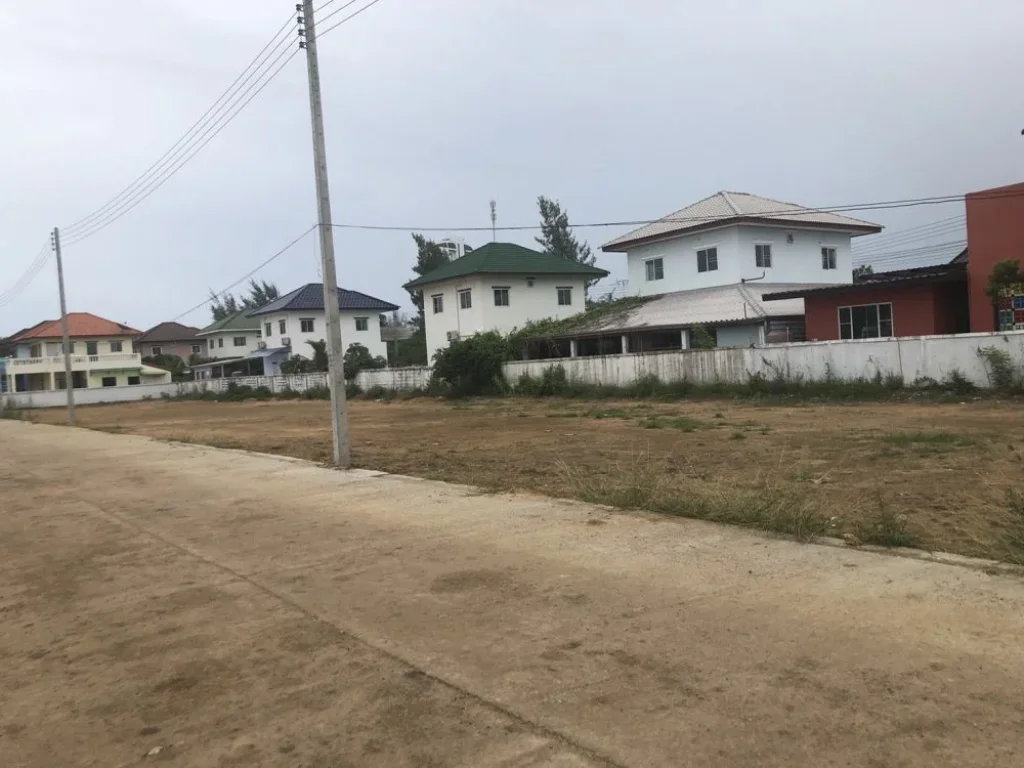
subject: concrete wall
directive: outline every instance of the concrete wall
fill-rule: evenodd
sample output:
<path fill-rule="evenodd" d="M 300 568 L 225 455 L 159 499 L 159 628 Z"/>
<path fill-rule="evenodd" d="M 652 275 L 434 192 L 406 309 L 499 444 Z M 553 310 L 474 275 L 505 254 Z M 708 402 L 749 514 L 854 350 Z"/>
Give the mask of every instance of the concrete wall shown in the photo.
<path fill-rule="evenodd" d="M 533 285 L 529 284 L 527 275 L 475 274 L 468 277 L 436 283 L 423 288 L 428 356 L 432 359 L 434 352 L 448 346 L 447 332 L 454 331 L 465 337 L 481 332 L 495 330 L 505 333 L 524 326 L 527 322 L 553 318 L 561 319 L 581 312 L 585 307 L 585 280 L 575 277 L 541 275 L 533 277 Z M 509 306 L 494 306 L 494 287 L 509 287 Z M 567 306 L 558 304 L 557 287 L 570 287 L 572 304 Z M 469 309 L 461 309 L 458 293 L 469 289 L 472 305 Z M 443 312 L 434 314 L 432 298 L 437 295 L 443 296 Z"/>
<path fill-rule="evenodd" d="M 741 279 L 759 277 L 764 272 L 766 281 L 774 283 L 806 283 L 839 284 L 852 282 L 851 235 L 821 230 L 807 230 L 766 226 L 759 227 L 733 225 L 731 226 L 636 247 L 626 253 L 630 294 L 644 296 L 738 283 Z M 698 272 L 697 251 L 713 247 L 718 249 L 718 270 L 706 272 Z M 772 267 L 763 270 L 755 265 L 755 244 L 771 244 Z M 663 259 L 664 279 L 647 282 L 645 261 L 659 257 Z M 836 247 L 837 269 L 823 270 L 821 264 L 821 247 Z M 791 234 L 793 243 L 787 242 Z"/>
<path fill-rule="evenodd" d="M 101 387 L 90 389 L 74 389 L 76 405 L 135 401 L 166 396 L 174 397 L 190 391 L 196 382 L 183 382 L 179 383 L 109 387 Z M 15 393 L 8 393 L 3 397 L 4 407 L 29 408 L 62 407 L 66 405 L 66 393 L 62 390 Z"/>
<path fill-rule="evenodd" d="M 956 369 L 979 387 L 989 386 L 986 370 L 977 350 L 988 346 L 1005 350 L 1018 367 L 1024 367 L 1024 331 L 994 334 L 976 334 L 769 345 L 765 347 L 703 350 L 508 362 L 505 366 L 506 379 L 513 385 L 524 372 L 539 377 L 548 366 L 562 364 L 570 378 L 592 384 L 629 385 L 643 375 L 654 374 L 663 381 L 688 380 L 701 383 L 721 381 L 743 383 L 752 374 L 759 373 L 771 378 L 780 370 L 789 379 L 820 380 L 830 375 L 838 379 L 849 380 L 896 374 L 908 383 L 926 377 L 941 381 Z"/>

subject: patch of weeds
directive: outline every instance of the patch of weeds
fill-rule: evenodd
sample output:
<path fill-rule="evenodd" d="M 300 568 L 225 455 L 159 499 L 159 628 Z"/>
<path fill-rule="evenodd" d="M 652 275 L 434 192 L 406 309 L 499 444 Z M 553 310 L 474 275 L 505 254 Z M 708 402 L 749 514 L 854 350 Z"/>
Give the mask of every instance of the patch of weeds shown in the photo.
<path fill-rule="evenodd" d="M 716 419 L 725 419 L 724 415 L 720 412 L 716 412 L 714 415 L 715 420 Z"/>
<path fill-rule="evenodd" d="M 1004 513 L 1005 521 L 1003 527 L 1005 531 L 1001 538 L 1005 553 L 1002 559 L 1018 565 L 1024 565 L 1024 491 L 1016 489 L 1009 489 L 1002 506 Z"/>
<path fill-rule="evenodd" d="M 906 515 L 893 512 L 880 495 L 877 500 L 877 505 L 867 517 L 858 521 L 855 532 L 862 543 L 888 547 L 920 547 L 920 539 L 908 529 L 908 519 Z"/>
<path fill-rule="evenodd" d="M 767 425 L 764 425 L 758 430 L 760 434 L 765 435 L 769 434 L 771 431 L 771 427 Z"/>
<path fill-rule="evenodd" d="M 973 394 L 977 391 L 977 387 L 969 380 L 959 368 L 952 368 L 943 380 L 943 387 L 949 391 L 956 395 L 969 395 Z"/>
<path fill-rule="evenodd" d="M 934 455 L 954 449 L 975 446 L 979 441 L 972 436 L 944 431 L 907 431 L 905 432 L 895 432 L 880 436 L 877 440 L 892 446 L 910 449 L 921 455 Z"/>
<path fill-rule="evenodd" d="M 685 416 L 670 416 L 657 414 L 653 414 L 638 422 L 639 426 L 646 429 L 659 429 L 663 428 L 676 429 L 685 432 L 694 432 L 698 430 L 714 428 L 714 425 L 708 423 L 700 420 Z"/>
<path fill-rule="evenodd" d="M 470 405 L 464 402 L 456 402 L 449 407 L 453 410 L 459 410 L 461 411 L 466 410 L 470 410 Z"/>
<path fill-rule="evenodd" d="M 626 410 L 619 408 L 609 408 L 605 409 L 596 409 L 588 411 L 586 415 L 594 419 L 608 419 L 615 418 L 622 419 L 629 418 L 630 414 Z"/>
<path fill-rule="evenodd" d="M 582 418 L 586 414 L 579 411 L 564 410 L 566 411 L 556 411 L 545 414 L 546 418 Z"/>
<path fill-rule="evenodd" d="M 28 420 L 28 416 L 23 410 L 11 407 L 0 409 L 0 418 L 10 420 Z"/>
<path fill-rule="evenodd" d="M 729 440 L 746 440 L 746 435 L 742 432 L 736 431 L 731 434 Z"/>

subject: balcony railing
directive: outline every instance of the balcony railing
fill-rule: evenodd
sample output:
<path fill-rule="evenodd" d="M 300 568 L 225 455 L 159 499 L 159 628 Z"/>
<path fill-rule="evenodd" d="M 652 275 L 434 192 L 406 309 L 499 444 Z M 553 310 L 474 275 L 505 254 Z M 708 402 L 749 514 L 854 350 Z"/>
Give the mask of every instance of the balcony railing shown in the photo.
<path fill-rule="evenodd" d="M 141 367 L 141 354 L 125 353 L 113 353 L 93 355 L 71 355 L 72 368 L 78 370 L 128 368 Z M 55 370 L 60 371 L 64 369 L 64 355 L 27 358 L 6 358 L 5 363 L 9 374 L 18 373 L 30 373 L 32 368 L 39 372 Z"/>

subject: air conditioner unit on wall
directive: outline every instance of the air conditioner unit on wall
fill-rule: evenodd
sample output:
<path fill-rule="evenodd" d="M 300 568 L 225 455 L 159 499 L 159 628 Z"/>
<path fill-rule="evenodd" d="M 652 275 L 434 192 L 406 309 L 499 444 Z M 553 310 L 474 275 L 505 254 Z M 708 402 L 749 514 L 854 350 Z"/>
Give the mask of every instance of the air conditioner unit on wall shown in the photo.
<path fill-rule="evenodd" d="M 282 337 L 281 342 L 283 346 L 287 346 L 290 347 L 291 345 L 291 341 L 290 337 Z"/>
<path fill-rule="evenodd" d="M 448 341 L 454 341 L 459 339 L 459 331 L 449 331 L 445 334 Z"/>

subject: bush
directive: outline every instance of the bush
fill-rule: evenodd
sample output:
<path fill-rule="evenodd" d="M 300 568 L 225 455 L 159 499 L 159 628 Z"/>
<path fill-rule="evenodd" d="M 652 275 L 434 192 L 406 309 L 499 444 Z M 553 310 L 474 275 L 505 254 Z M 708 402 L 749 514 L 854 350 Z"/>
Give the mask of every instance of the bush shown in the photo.
<path fill-rule="evenodd" d="M 351 343 L 344 355 L 343 360 L 344 375 L 346 380 L 354 380 L 360 371 L 376 369 L 387 367 L 387 361 L 381 357 L 373 357 L 369 351 L 364 345 L 357 343 Z"/>
<path fill-rule="evenodd" d="M 456 396 L 499 394 L 508 390 L 503 373 L 503 364 L 506 359 L 507 345 L 505 338 L 493 331 L 479 334 L 451 342 L 448 347 L 438 350 L 434 357 L 433 377 Z"/>

